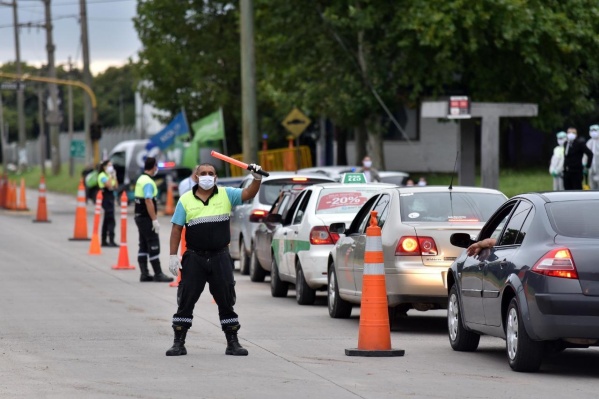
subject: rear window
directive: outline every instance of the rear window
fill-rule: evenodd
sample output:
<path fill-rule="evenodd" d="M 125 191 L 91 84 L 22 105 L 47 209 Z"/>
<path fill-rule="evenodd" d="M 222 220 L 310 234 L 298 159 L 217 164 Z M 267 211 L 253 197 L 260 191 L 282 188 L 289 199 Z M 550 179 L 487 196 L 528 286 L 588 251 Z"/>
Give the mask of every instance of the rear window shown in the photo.
<path fill-rule="evenodd" d="M 596 209 L 599 209 L 599 201 L 595 200 L 586 200 L 584 201 L 569 201 L 550 203 L 546 204 L 546 207 L 550 222 L 557 234 L 568 237 L 585 238 L 599 238 L 599 214 Z"/>
<path fill-rule="evenodd" d="M 331 179 L 305 178 L 290 178 L 288 179 L 280 179 L 264 181 L 261 185 L 259 193 L 259 200 L 261 204 L 272 205 L 278 197 L 279 193 L 283 188 L 303 186 L 308 186 L 319 183 L 331 182 Z"/>
<path fill-rule="evenodd" d="M 365 188 L 350 188 L 344 187 L 342 188 L 333 188 L 321 190 L 316 207 L 316 214 L 329 214 L 352 213 L 357 213 L 360 208 L 371 196 L 380 191 L 380 189 L 364 187 Z"/>
<path fill-rule="evenodd" d="M 401 218 L 403 222 L 486 222 L 497 209 L 501 205 L 505 202 L 506 198 L 502 194 L 487 193 L 441 192 L 424 192 L 420 193 L 404 193 L 400 195 L 400 202 Z"/>

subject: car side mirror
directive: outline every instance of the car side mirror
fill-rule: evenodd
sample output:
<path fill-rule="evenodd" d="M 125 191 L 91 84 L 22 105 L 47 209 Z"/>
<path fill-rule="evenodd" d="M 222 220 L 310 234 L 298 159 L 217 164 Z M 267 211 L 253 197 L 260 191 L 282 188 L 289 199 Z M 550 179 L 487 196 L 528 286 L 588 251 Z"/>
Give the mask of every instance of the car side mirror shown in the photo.
<path fill-rule="evenodd" d="M 273 224 L 281 224 L 283 220 L 282 215 L 274 213 L 275 214 L 269 214 L 264 218 L 264 222 L 266 223 Z"/>
<path fill-rule="evenodd" d="M 469 234 L 465 233 L 453 233 L 450 237 L 450 243 L 456 247 L 467 248 L 475 242 L 471 239 Z"/>
<path fill-rule="evenodd" d="M 329 227 L 329 232 L 332 233 L 340 234 L 344 234 L 346 230 L 345 225 L 345 223 L 341 222 L 337 223 L 332 223 Z"/>

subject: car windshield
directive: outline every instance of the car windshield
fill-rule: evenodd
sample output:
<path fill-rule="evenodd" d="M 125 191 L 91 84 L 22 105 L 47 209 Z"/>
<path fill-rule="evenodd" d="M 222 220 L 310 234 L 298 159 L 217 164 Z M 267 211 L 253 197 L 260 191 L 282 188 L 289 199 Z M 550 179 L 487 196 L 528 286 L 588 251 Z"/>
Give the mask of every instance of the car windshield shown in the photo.
<path fill-rule="evenodd" d="M 553 227 L 558 234 L 563 236 L 579 238 L 599 238 L 599 214 L 597 210 L 599 206 L 599 201 L 595 200 L 586 200 L 582 201 L 567 201 L 550 203 L 546 204 L 546 207 L 550 222 Z"/>
<path fill-rule="evenodd" d="M 304 178 L 297 178 L 279 179 L 273 180 L 267 180 L 262 183 L 259 193 L 259 200 L 261 204 L 272 205 L 278 197 L 281 190 L 290 186 L 307 186 L 319 183 L 330 182 L 330 179 Z"/>
<path fill-rule="evenodd" d="M 353 213 L 357 213 L 359 209 L 369 198 L 380 190 L 380 189 L 368 187 L 358 188 L 341 187 L 337 188 L 330 188 L 321 190 L 316 207 L 316 214 L 330 214 Z"/>
<path fill-rule="evenodd" d="M 400 202 L 401 218 L 403 222 L 486 222 L 499 206 L 505 202 L 505 197 L 500 194 L 492 193 L 448 192 L 432 192 L 404 193 L 400 194 Z"/>

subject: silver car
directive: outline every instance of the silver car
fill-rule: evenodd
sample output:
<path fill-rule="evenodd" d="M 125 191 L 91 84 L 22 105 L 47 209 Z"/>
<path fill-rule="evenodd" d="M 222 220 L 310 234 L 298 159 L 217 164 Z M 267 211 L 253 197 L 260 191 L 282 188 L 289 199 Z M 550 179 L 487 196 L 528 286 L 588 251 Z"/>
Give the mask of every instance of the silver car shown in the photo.
<path fill-rule="evenodd" d="M 263 177 L 262 184 L 259 193 L 252 199 L 244 202 L 240 205 L 233 207 L 230 222 L 230 229 L 231 239 L 229 249 L 232 258 L 240 261 L 240 273 L 245 275 L 249 274 L 250 256 L 253 243 L 253 237 L 258 225 L 250 222 L 250 216 L 253 214 L 265 215 L 269 210 L 274 202 L 278 197 L 279 193 L 282 188 L 300 185 L 308 186 L 313 184 L 333 181 L 333 179 L 323 175 L 315 174 L 297 174 L 293 172 L 270 172 L 270 177 Z M 253 177 L 249 175 L 243 179 L 240 187 L 245 188 L 251 184 Z"/>
<path fill-rule="evenodd" d="M 447 308 L 447 290 L 444 285 L 448 268 L 463 250 L 450 245 L 451 233 L 462 232 L 475 237 L 483 225 L 498 207 L 505 202 L 506 196 L 497 190 L 469 187 L 428 186 L 424 187 L 406 187 L 385 189 L 371 198 L 358 212 L 347 230 L 343 223 L 332 223 L 328 229 L 341 235 L 328 258 L 328 307 L 330 316 L 334 318 L 350 318 L 352 306 L 361 302 L 366 230 L 369 224 L 371 210 L 377 211 L 378 225 L 383 229 L 381 234 L 384 258 L 388 303 L 392 316 L 404 315 L 409 309 L 426 310 Z"/>

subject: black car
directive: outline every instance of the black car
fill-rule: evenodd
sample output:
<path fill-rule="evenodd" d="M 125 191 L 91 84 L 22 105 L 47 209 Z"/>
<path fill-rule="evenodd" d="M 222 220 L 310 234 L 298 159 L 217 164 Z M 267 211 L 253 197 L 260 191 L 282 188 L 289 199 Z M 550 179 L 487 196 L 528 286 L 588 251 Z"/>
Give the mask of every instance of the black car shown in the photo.
<path fill-rule="evenodd" d="M 256 282 L 262 282 L 267 274 L 271 272 L 272 258 L 272 250 L 271 246 L 272 242 L 273 232 L 280 226 L 282 221 L 295 199 L 307 185 L 290 185 L 282 189 L 268 212 L 263 211 L 260 213 L 255 212 L 250 215 L 250 222 L 255 223 L 260 223 L 254 234 L 254 246 L 250 260 L 249 272 L 251 281 Z"/>
<path fill-rule="evenodd" d="M 495 239 L 495 247 L 483 249 L 478 255 L 468 256 L 465 250 L 452 265 L 447 274 L 449 340 L 453 349 L 459 351 L 473 351 L 477 349 L 481 333 L 505 339 L 509 364 L 514 371 L 538 371 L 546 353 L 560 351 L 570 347 L 581 348 L 599 345 L 599 200 L 599 191 L 563 191 L 558 192 L 533 193 L 516 196 L 504 203 L 487 222 L 479 234 L 477 241 L 489 238 Z M 468 234 L 456 233 L 450 238 L 453 245 L 466 248 L 474 242 Z"/>

